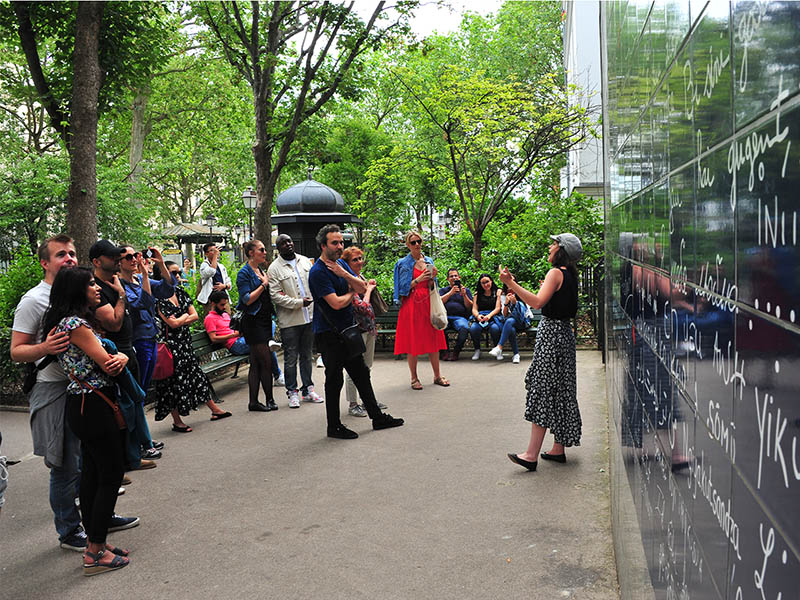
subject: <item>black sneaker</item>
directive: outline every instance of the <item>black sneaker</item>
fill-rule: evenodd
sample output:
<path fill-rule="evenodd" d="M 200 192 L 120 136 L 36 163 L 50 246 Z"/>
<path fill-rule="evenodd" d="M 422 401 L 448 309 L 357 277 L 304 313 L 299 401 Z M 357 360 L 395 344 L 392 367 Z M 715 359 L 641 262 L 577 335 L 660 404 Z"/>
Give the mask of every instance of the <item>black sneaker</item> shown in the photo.
<path fill-rule="evenodd" d="M 123 530 L 135 527 L 139 525 L 140 521 L 139 517 L 124 517 L 113 513 L 109 523 L 108 532 L 111 532 Z"/>
<path fill-rule="evenodd" d="M 158 459 L 162 457 L 162 452 L 154 447 L 145 450 L 141 452 L 141 459 L 151 460 Z"/>
<path fill-rule="evenodd" d="M 327 436 L 332 438 L 343 439 L 354 439 L 358 438 L 358 434 L 355 432 L 340 424 L 337 428 L 328 428 L 327 432 Z"/>
<path fill-rule="evenodd" d="M 373 430 L 379 430 L 402 426 L 404 424 L 404 420 L 401 418 L 393 418 L 390 414 L 382 412 L 380 416 L 373 420 L 372 424 L 373 426 Z"/>
<path fill-rule="evenodd" d="M 163 441 L 160 441 L 152 440 L 152 447 L 156 449 L 157 450 L 163 450 L 163 449 L 165 445 Z"/>

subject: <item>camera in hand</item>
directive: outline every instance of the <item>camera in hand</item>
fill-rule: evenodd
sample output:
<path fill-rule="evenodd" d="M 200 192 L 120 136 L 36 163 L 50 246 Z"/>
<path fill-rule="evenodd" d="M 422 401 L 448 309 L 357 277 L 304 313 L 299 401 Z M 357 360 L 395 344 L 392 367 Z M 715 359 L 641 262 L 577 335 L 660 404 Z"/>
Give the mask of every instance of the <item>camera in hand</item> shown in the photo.
<path fill-rule="evenodd" d="M 453 281 L 453 286 L 458 288 L 460 289 L 462 285 L 460 278 Z"/>
<path fill-rule="evenodd" d="M 150 259 L 154 257 L 154 253 L 152 249 L 148 248 L 147 248 L 142 251 L 142 256 L 145 258 Z"/>

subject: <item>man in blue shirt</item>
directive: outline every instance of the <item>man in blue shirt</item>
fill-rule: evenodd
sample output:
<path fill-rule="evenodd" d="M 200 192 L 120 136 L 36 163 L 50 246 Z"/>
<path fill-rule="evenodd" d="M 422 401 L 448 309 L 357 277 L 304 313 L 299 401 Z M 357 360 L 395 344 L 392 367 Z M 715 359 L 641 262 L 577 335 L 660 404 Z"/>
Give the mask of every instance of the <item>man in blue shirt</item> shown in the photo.
<path fill-rule="evenodd" d="M 352 358 L 348 357 L 340 332 L 354 324 L 352 301 L 354 292 L 365 293 L 367 284 L 343 268 L 337 261 L 341 257 L 344 247 L 343 238 L 338 225 L 326 225 L 320 229 L 316 237 L 316 242 L 322 253 L 309 272 L 308 281 L 314 304 L 312 327 L 317 347 L 321 352 L 325 368 L 325 389 L 327 424 L 327 436 L 340 439 L 356 439 L 358 434 L 344 426 L 340 419 L 340 394 L 344 382 L 343 369 L 348 373 L 355 384 L 375 430 L 402 426 L 404 421 L 381 412 L 377 405 L 370 378 L 370 372 L 361 355 Z"/>
<path fill-rule="evenodd" d="M 448 287 L 440 288 L 439 292 L 442 298 L 447 313 L 448 321 L 447 329 L 457 331 L 457 339 L 453 351 L 449 352 L 444 356 L 443 361 L 457 361 L 469 334 L 469 319 L 472 313 L 473 298 L 469 289 L 463 285 L 457 269 L 451 268 L 447 273 Z"/>

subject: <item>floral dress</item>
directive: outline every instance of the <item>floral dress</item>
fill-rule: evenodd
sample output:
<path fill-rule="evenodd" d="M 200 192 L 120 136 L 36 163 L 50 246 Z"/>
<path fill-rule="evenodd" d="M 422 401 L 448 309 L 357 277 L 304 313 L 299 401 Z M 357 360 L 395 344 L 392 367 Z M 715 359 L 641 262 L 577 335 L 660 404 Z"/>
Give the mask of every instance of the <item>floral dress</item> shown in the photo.
<path fill-rule="evenodd" d="M 191 410 L 211 399 L 211 385 L 205 373 L 201 370 L 200 365 L 192 349 L 191 333 L 188 324 L 172 329 L 161 319 L 160 324 L 159 341 L 164 341 L 173 353 L 174 373 L 171 377 L 155 381 L 156 398 L 155 419 L 160 422 L 173 410 L 177 410 L 181 416 L 187 416 Z M 180 287 L 176 285 L 175 296 L 178 302 L 178 307 L 166 298 L 157 300 L 158 311 L 166 317 L 179 317 L 188 313 L 191 300 L 187 293 Z"/>
<path fill-rule="evenodd" d="M 70 343 L 65 351 L 57 356 L 58 362 L 68 376 L 72 375 L 76 379 L 97 389 L 113 386 L 113 382 L 91 358 L 81 349 L 77 345 Z M 70 316 L 61 320 L 56 328 L 56 333 L 64 332 L 68 333 L 82 326 L 88 327 L 99 341 L 100 337 L 87 321 L 77 316 Z M 67 388 L 68 394 L 80 394 L 85 391 L 80 384 L 71 378 Z"/>

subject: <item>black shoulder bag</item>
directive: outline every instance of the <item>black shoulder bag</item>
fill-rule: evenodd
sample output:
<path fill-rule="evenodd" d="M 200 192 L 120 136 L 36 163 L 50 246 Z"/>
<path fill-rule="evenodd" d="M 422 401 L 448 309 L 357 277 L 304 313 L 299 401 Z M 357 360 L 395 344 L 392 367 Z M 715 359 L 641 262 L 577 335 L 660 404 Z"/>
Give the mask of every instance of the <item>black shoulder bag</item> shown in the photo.
<path fill-rule="evenodd" d="M 33 363 L 27 363 L 25 367 L 25 376 L 22 387 L 24 393 L 29 394 L 36 382 L 38 371 L 42 370 L 52 362 L 56 358 L 52 355 L 47 355 L 36 365 Z"/>
<path fill-rule="evenodd" d="M 366 348 L 360 328 L 354 324 L 340 331 L 336 327 L 328 316 L 326 315 L 324 306 L 328 304 L 322 298 L 321 300 L 320 310 L 324 318 L 327 322 L 333 332 L 340 338 L 343 343 L 345 350 L 346 359 L 351 359 L 363 354 L 366 350 Z"/>

